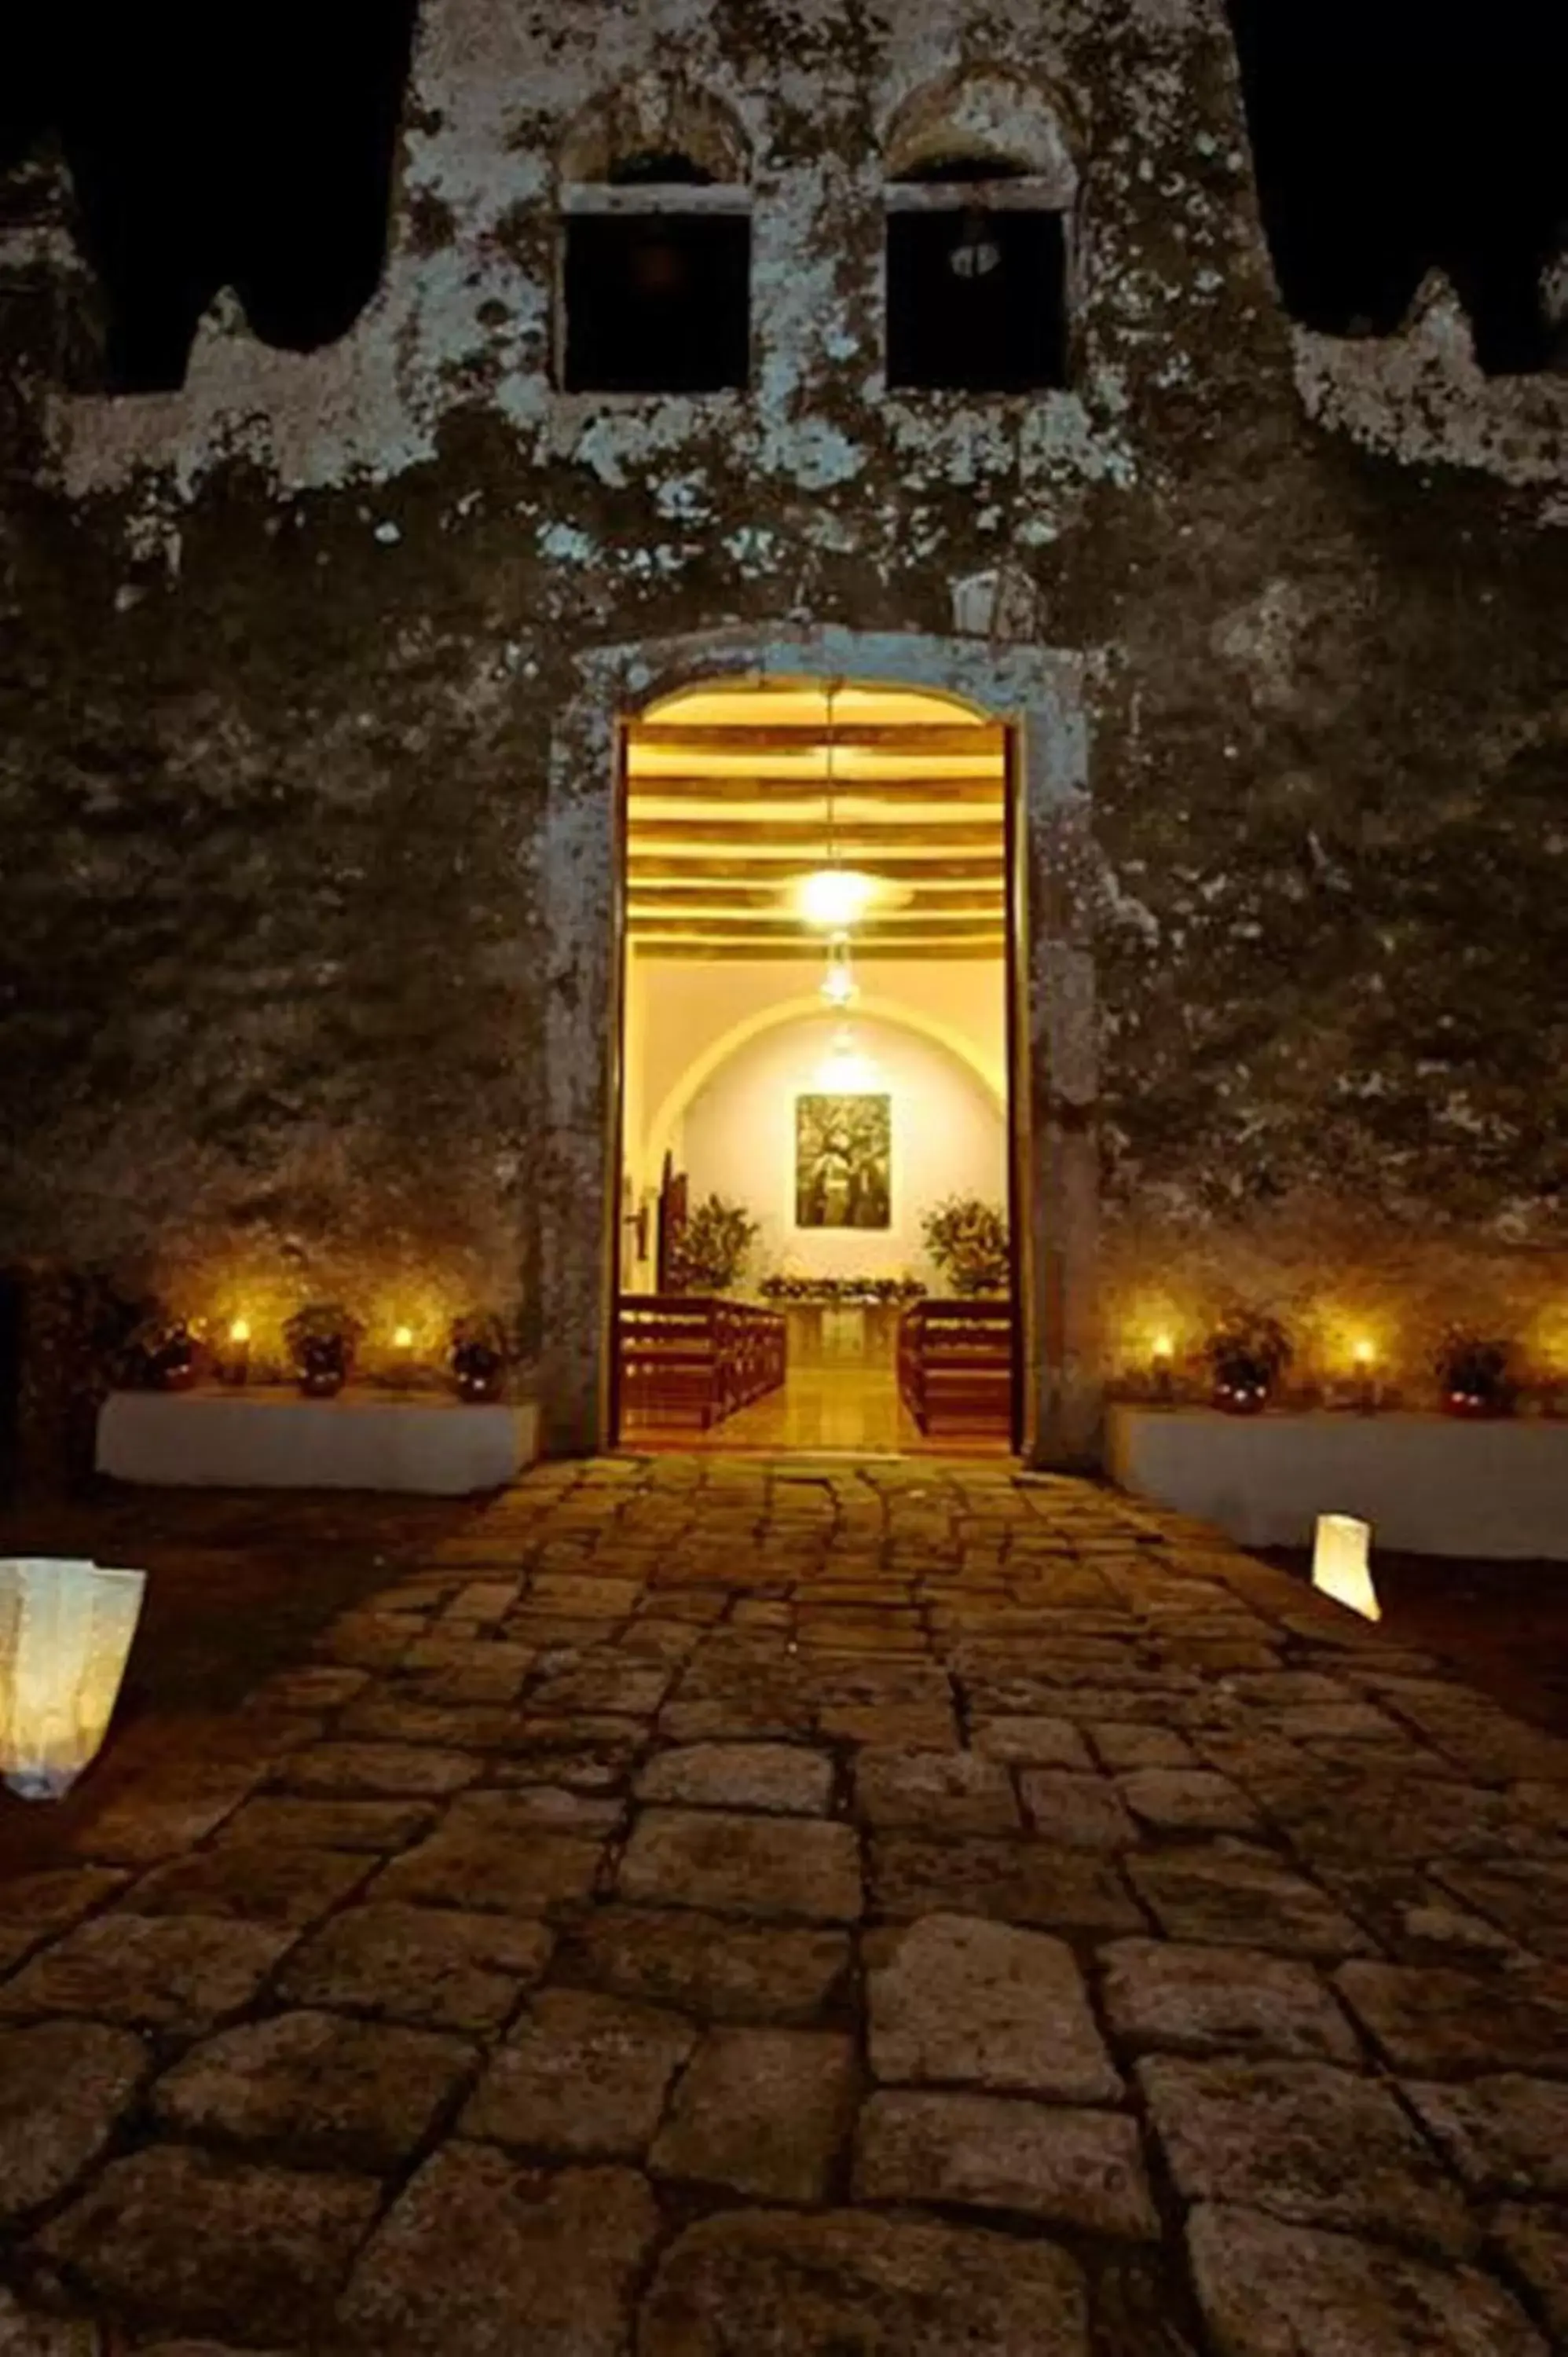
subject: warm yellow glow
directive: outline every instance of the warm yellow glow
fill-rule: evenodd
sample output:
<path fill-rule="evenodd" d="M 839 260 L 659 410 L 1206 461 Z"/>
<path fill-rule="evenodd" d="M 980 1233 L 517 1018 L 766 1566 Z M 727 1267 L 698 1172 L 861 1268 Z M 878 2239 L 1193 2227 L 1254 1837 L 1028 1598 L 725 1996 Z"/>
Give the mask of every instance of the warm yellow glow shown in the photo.
<path fill-rule="evenodd" d="M 106 1569 L 81 1560 L 19 1559 L 0 1562 L 0 1775 L 10 1789 L 24 1798 L 59 1798 L 96 1756 L 107 1732 L 142 1604 L 146 1577 L 142 1571 Z"/>
<path fill-rule="evenodd" d="M 822 680 L 780 681 L 755 679 L 683 688 L 650 705 L 639 716 L 643 721 L 693 726 L 754 725 L 825 726 L 829 710 L 829 683 Z M 833 682 L 832 687 L 832 717 L 842 726 L 865 724 L 895 725 L 934 721 L 945 725 L 991 726 L 989 716 L 955 697 L 928 688 L 909 689 Z"/>
<path fill-rule="evenodd" d="M 1369 1368 L 1375 1361 L 1377 1353 L 1374 1343 L 1369 1339 L 1363 1337 L 1356 1341 L 1353 1355 L 1357 1366 L 1364 1370 Z"/>
<path fill-rule="evenodd" d="M 860 994 L 851 965 L 848 936 L 842 933 L 835 935 L 830 947 L 827 964 L 819 993 L 830 1005 L 841 1010 L 852 1003 Z"/>
<path fill-rule="evenodd" d="M 233 1319 L 229 1328 L 229 1339 L 231 1342 L 239 1345 L 248 1344 L 252 1338 L 252 1329 L 249 1321 L 242 1318 Z"/>
<path fill-rule="evenodd" d="M 1381 1609 L 1377 1598 L 1369 1563 L 1371 1528 L 1368 1523 L 1344 1514 L 1323 1514 L 1316 1521 L 1313 1568 L 1313 1586 L 1320 1592 L 1348 1609 L 1375 1621 L 1381 1619 Z"/>
<path fill-rule="evenodd" d="M 877 879 L 856 869 L 833 867 L 819 870 L 800 879 L 794 895 L 799 912 L 807 923 L 839 930 L 854 923 L 878 896 Z"/>
<path fill-rule="evenodd" d="M 1174 1357 L 1174 1340 L 1169 1332 L 1162 1331 L 1155 1335 L 1153 1345 L 1153 1357 L 1157 1363 L 1168 1363 Z"/>
<path fill-rule="evenodd" d="M 857 1049 L 850 1028 L 846 1024 L 836 1032 L 831 1051 L 817 1069 L 816 1077 L 819 1087 L 827 1094 L 844 1094 L 856 1092 L 875 1086 L 878 1071 L 872 1060 Z"/>
<path fill-rule="evenodd" d="M 401 1351 L 412 1350 L 414 1339 L 412 1328 L 406 1325 L 399 1325 L 395 1329 L 393 1337 L 394 1347 Z"/>

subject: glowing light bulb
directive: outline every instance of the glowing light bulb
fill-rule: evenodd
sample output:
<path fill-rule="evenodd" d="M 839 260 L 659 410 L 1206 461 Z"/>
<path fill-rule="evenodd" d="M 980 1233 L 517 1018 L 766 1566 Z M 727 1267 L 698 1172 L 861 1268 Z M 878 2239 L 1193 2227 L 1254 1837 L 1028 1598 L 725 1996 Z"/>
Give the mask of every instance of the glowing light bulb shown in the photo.
<path fill-rule="evenodd" d="M 249 1321 L 242 1318 L 237 1318 L 231 1324 L 229 1329 L 229 1340 L 237 1345 L 248 1344 L 252 1338 L 252 1329 Z"/>
<path fill-rule="evenodd" d="M 802 878 L 798 890 L 798 907 L 806 922 L 832 929 L 842 929 L 857 921 L 878 893 L 877 879 L 859 871 L 834 867 L 818 871 Z"/>

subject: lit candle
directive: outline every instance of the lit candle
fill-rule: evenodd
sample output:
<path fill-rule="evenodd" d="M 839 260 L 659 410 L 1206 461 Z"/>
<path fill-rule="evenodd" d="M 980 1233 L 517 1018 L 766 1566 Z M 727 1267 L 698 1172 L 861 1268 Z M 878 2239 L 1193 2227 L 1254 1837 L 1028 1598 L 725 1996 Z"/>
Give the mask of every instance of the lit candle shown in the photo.
<path fill-rule="evenodd" d="M 1355 1343 L 1353 1355 L 1357 1377 L 1357 1405 L 1361 1413 L 1372 1413 L 1377 1405 L 1377 1383 L 1375 1374 L 1376 1351 L 1371 1340 L 1362 1338 Z"/>
<path fill-rule="evenodd" d="M 1156 1397 L 1163 1399 L 1170 1397 L 1172 1386 L 1172 1373 L 1174 1359 L 1174 1340 L 1167 1332 L 1161 1332 L 1155 1336 L 1153 1347 L 1154 1381 Z"/>
<path fill-rule="evenodd" d="M 394 1383 L 400 1388 L 409 1385 L 413 1378 L 413 1349 L 414 1340 L 413 1329 L 408 1324 L 399 1324 L 394 1329 L 392 1338 L 394 1357 Z"/>
<path fill-rule="evenodd" d="M 225 1347 L 216 1353 L 216 1366 L 220 1381 L 235 1385 L 242 1384 L 247 1381 L 252 1329 L 249 1321 L 241 1316 L 228 1325 Z"/>
<path fill-rule="evenodd" d="M 413 1343 L 413 1331 L 408 1325 L 399 1325 L 395 1329 L 393 1338 L 394 1345 L 400 1351 L 407 1352 L 412 1351 Z"/>

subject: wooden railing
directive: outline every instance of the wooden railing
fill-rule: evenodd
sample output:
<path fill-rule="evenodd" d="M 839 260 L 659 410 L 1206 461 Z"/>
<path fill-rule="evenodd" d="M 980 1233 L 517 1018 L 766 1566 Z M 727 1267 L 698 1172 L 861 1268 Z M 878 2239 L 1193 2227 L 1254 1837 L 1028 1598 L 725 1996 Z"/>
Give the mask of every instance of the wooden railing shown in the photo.
<path fill-rule="evenodd" d="M 661 1425 L 693 1423 L 704 1430 L 785 1382 L 787 1327 L 780 1314 L 718 1297 L 667 1294 L 622 1297 L 618 1318 L 620 1422 Z"/>
<path fill-rule="evenodd" d="M 923 1435 L 937 1430 L 983 1431 L 1011 1438 L 1013 1420 L 1012 1305 L 1005 1301 L 927 1300 L 905 1311 L 899 1321 L 897 1360 L 900 1396 Z"/>

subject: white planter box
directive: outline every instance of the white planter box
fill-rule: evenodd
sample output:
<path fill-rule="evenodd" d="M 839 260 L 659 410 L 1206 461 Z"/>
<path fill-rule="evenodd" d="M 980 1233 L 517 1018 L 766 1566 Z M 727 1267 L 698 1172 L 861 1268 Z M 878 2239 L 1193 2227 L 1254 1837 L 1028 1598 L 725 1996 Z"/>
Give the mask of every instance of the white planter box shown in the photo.
<path fill-rule="evenodd" d="M 537 1404 L 468 1405 L 450 1396 L 394 1397 L 348 1391 L 328 1401 L 306 1399 L 288 1389 L 247 1389 L 113 1393 L 99 1412 L 96 1469 L 120 1480 L 149 1486 L 350 1490 L 456 1496 L 504 1487 L 538 1455 Z"/>
<path fill-rule="evenodd" d="M 1309 1546 L 1318 1512 L 1345 1512 L 1371 1523 L 1376 1544 L 1391 1552 L 1480 1558 L 1568 1560 L 1568 1423 L 1530 1418 L 1466 1422 L 1433 1414 L 1266 1414 L 1248 1419 L 1197 1408 L 1157 1408 L 1115 1404 L 1107 1410 L 1107 1468 L 1120 1486 L 1210 1523 L 1246 1546 Z"/>

